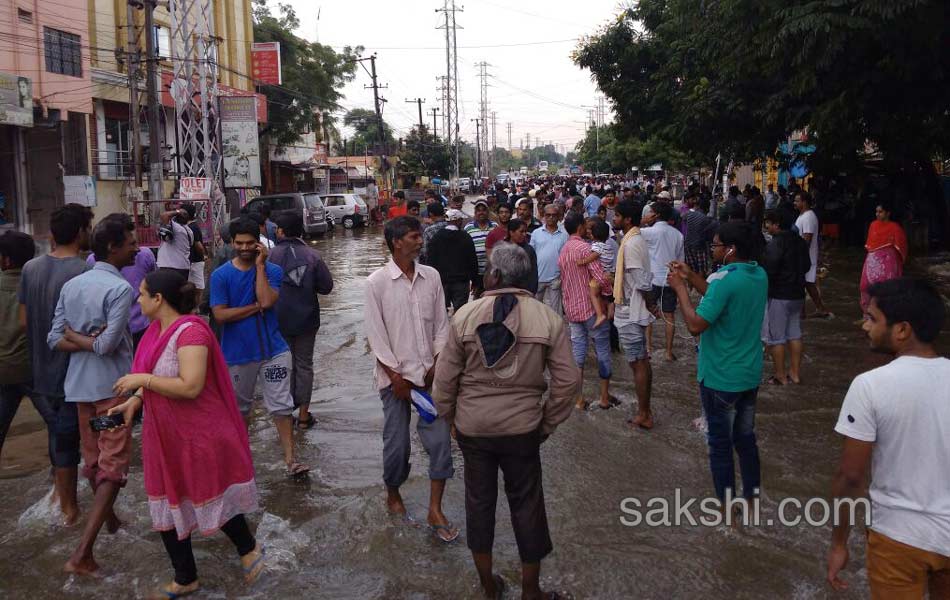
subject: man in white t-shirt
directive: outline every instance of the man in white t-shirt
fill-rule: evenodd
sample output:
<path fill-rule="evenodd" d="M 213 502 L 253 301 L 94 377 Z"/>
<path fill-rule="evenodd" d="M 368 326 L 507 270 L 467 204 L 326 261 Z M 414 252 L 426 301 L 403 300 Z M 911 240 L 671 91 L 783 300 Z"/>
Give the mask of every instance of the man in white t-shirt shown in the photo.
<path fill-rule="evenodd" d="M 893 362 L 855 377 L 843 403 L 835 430 L 845 436 L 841 462 L 831 488 L 834 500 L 861 497 L 870 471 L 871 520 L 868 533 L 867 569 L 872 599 L 922 598 L 929 588 L 930 598 L 950 598 L 950 442 L 950 360 L 939 356 L 933 347 L 946 313 L 940 294 L 927 282 L 907 278 L 898 278 L 873 285 L 868 291 L 871 299 L 864 327 L 872 350 L 895 356 Z M 851 509 L 847 503 L 840 503 L 828 560 L 827 581 L 836 589 L 846 589 L 847 583 L 838 576 L 847 564 Z"/>
<path fill-rule="evenodd" d="M 190 257 L 194 240 L 193 233 L 187 225 L 189 214 L 183 207 L 160 213 L 160 220 L 162 227 L 170 236 L 160 230 L 160 235 L 162 239 L 157 256 L 157 267 L 161 269 L 174 270 L 186 279 L 190 276 L 191 262 Z"/>
<path fill-rule="evenodd" d="M 652 216 L 648 216 L 647 222 L 652 222 L 652 226 L 640 228 L 640 233 L 646 242 L 649 250 L 651 268 L 653 275 L 653 295 L 662 312 L 665 325 L 665 360 L 670 361 L 676 360 L 673 350 L 677 301 L 676 293 L 667 284 L 668 266 L 672 261 L 685 262 L 684 236 L 678 229 L 671 225 L 673 221 L 673 208 L 670 203 L 657 201 L 652 208 Z M 652 326 L 647 329 L 647 351 L 652 349 Z"/>
<path fill-rule="evenodd" d="M 825 307 L 817 282 L 817 269 L 818 265 L 820 229 L 818 217 L 812 209 L 813 203 L 812 197 L 806 191 L 799 191 L 794 198 L 794 205 L 800 214 L 795 223 L 800 235 L 809 245 L 809 255 L 811 262 L 811 268 L 806 274 L 806 290 L 816 306 L 817 311 L 814 316 L 821 318 L 827 318 L 833 315 Z"/>

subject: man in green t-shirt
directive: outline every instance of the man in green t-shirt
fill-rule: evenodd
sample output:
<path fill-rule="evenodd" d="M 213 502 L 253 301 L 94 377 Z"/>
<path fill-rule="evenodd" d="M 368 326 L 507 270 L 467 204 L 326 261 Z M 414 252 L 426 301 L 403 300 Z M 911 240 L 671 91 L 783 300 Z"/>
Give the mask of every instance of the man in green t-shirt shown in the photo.
<path fill-rule="evenodd" d="M 684 321 L 693 336 L 701 333 L 697 374 L 704 413 L 708 424 L 707 438 L 713 482 L 719 499 L 724 500 L 728 488 L 736 495 L 733 447 L 739 457 L 739 466 L 742 478 L 742 496 L 750 501 L 758 496 L 760 484 L 760 464 L 754 428 L 756 398 L 762 370 L 763 354 L 760 335 L 767 299 L 768 282 L 766 272 L 751 259 L 758 255 L 762 234 L 747 222 L 730 222 L 721 226 L 711 245 L 714 262 L 725 265 L 706 280 L 691 271 L 684 263 L 674 262 L 670 264 L 669 284 L 676 292 Z M 704 296 L 694 309 L 686 285 L 687 281 Z"/>

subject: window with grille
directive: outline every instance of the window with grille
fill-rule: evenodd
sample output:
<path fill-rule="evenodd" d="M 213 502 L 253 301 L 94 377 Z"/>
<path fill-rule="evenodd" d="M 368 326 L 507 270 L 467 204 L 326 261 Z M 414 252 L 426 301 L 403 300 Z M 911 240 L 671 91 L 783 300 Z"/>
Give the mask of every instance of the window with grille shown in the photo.
<path fill-rule="evenodd" d="M 17 12 L 19 21 L 24 24 L 33 24 L 33 14 L 29 11 L 18 7 Z"/>
<path fill-rule="evenodd" d="M 46 61 L 46 71 L 54 73 L 78 77 L 82 77 L 82 60 L 80 44 L 80 36 L 47 27 L 44 27 L 44 45 Z"/>

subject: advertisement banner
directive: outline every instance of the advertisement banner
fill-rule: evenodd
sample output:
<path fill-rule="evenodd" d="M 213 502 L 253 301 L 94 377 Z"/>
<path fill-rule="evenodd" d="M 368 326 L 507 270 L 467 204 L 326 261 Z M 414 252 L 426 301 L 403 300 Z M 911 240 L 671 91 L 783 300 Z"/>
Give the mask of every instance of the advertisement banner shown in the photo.
<path fill-rule="evenodd" d="M 281 85 L 282 81 L 281 76 L 280 47 L 279 42 L 270 42 L 266 43 L 253 43 L 251 51 L 252 73 L 253 78 L 262 84 L 275 85 Z"/>
<path fill-rule="evenodd" d="M 226 188 L 251 188 L 260 187 L 260 164 L 256 101 L 254 97 L 223 96 L 219 98 L 220 106 L 221 142 Z"/>
<path fill-rule="evenodd" d="M 0 73 L 0 124 L 33 127 L 33 108 L 32 85 L 30 79 L 12 74 Z"/>

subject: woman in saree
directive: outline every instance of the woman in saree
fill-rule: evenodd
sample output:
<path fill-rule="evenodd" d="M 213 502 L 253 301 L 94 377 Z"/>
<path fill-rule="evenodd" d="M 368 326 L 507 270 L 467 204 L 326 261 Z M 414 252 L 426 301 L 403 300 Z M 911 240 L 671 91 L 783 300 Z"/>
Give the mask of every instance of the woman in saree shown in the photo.
<path fill-rule="evenodd" d="M 890 207 L 884 204 L 879 204 L 876 208 L 876 219 L 870 224 L 866 245 L 867 254 L 862 271 L 860 286 L 860 303 L 862 314 L 866 314 L 869 302 L 868 288 L 873 284 L 902 276 L 903 266 L 908 254 L 906 235 L 900 224 L 891 220 L 891 212 Z"/>
<path fill-rule="evenodd" d="M 247 584 L 255 581 L 264 567 L 263 552 L 251 533 L 244 515 L 257 509 L 257 492 L 247 432 L 240 414 L 223 355 L 210 328 L 200 317 L 190 314 L 194 307 L 194 285 L 174 271 L 157 271 L 147 276 L 141 284 L 139 301 L 143 315 L 151 320 L 135 355 L 131 374 L 122 377 L 115 383 L 116 394 L 132 394 L 126 402 L 110 410 L 109 414 L 122 413 L 126 424 L 131 423 L 135 412 L 144 405 L 141 440 L 144 481 L 153 528 L 159 532 L 174 569 L 174 580 L 151 597 L 173 600 L 199 590 L 199 584 L 190 536 L 196 530 L 207 536 L 220 529 L 236 545 Z"/>

